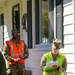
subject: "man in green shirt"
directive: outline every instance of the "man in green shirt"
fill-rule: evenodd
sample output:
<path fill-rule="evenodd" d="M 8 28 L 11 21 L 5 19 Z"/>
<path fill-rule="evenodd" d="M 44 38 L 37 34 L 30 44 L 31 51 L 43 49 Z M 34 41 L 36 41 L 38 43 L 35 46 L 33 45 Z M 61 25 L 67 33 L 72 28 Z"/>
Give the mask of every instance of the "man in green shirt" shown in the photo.
<path fill-rule="evenodd" d="M 61 40 L 57 39 L 54 39 L 52 45 L 52 50 L 51 51 L 46 53 L 42 56 L 40 64 L 41 66 L 42 72 L 43 70 L 43 75 L 64 75 L 65 71 L 66 73 L 67 65 L 67 60 L 64 54 L 60 53 L 59 50 L 61 47 Z M 57 65 L 52 63 L 56 63 L 55 62 L 59 63 Z M 49 66 L 47 66 L 47 63 L 49 63 Z M 54 64 L 50 66 L 51 63 Z"/>

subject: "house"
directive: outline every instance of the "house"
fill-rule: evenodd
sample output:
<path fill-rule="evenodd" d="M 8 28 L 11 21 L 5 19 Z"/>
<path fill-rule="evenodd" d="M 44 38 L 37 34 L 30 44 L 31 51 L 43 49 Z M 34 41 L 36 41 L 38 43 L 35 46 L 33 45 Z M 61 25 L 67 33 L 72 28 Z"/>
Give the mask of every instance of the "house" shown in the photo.
<path fill-rule="evenodd" d="M 0 43 L 0 49 L 3 48 L 4 42 L 9 39 L 11 38 L 11 30 L 16 28 L 20 29 L 21 39 L 25 40 L 25 41 L 29 48 L 30 55 L 26 62 L 26 70 L 30 70 L 32 73 L 32 75 L 42 75 L 42 72 L 40 66 L 40 60 L 43 54 L 46 52 L 51 50 L 51 45 L 52 41 L 54 38 L 58 38 L 62 40 L 62 49 L 60 49 L 60 53 L 61 51 L 67 57 L 68 63 L 67 71 L 67 75 L 75 75 L 75 0 L 0 0 Z"/>

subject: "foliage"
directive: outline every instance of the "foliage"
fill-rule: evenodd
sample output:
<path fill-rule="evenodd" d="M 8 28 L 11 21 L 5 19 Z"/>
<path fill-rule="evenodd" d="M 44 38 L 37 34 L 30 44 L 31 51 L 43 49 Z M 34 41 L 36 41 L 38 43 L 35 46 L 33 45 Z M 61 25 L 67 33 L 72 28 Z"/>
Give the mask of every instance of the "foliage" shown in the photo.
<path fill-rule="evenodd" d="M 47 37 L 48 39 L 48 13 L 42 13 L 42 33 L 45 34 L 41 37 Z"/>

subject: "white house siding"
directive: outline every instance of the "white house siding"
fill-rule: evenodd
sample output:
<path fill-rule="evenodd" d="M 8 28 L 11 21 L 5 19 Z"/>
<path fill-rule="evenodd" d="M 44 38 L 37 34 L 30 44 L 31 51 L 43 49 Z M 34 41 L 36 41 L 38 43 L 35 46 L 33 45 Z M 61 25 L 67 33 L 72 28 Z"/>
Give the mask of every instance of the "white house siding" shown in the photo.
<path fill-rule="evenodd" d="M 42 71 L 40 66 L 40 62 L 41 58 L 42 57 L 44 53 L 49 52 L 51 49 L 51 45 L 49 44 L 42 44 L 38 45 L 34 48 L 30 50 L 29 49 L 29 54 L 30 54 L 28 59 L 26 61 L 26 70 L 30 70 L 32 73 L 32 75 L 42 75 Z"/>
<path fill-rule="evenodd" d="M 22 17 L 24 13 L 27 13 L 27 0 L 8 0 L 5 2 L 5 6 L 0 8 L 0 13 L 4 13 L 4 42 L 7 40 L 11 38 L 11 34 L 12 26 L 12 6 L 13 6 L 19 3 L 20 5 L 20 24 L 21 36 L 22 40 L 24 37 L 24 41 L 25 39 L 27 44 L 27 34 L 26 36 L 27 33 L 23 30 L 22 32 Z M 24 33 L 24 34 L 23 35 L 23 33 Z"/>
<path fill-rule="evenodd" d="M 6 2 L 6 4 L 2 9 L 2 13 L 4 13 L 4 42 L 9 39 L 11 39 L 11 35 L 12 25 L 12 6 L 16 4 L 17 2 L 18 4 L 18 0 L 12 1 L 14 0 L 8 0 L 10 1 Z"/>
<path fill-rule="evenodd" d="M 0 51 L 3 47 L 3 26 L 0 26 L 0 41 L 1 39 L 0 44 Z"/>
<path fill-rule="evenodd" d="M 74 66 L 74 30 L 73 17 L 74 17 L 73 14 L 73 2 L 70 0 L 64 0 L 63 3 L 63 30 L 64 44 L 64 48 L 61 49 L 61 53 L 62 51 L 63 55 L 64 53 L 67 58 L 68 63 L 67 70 L 67 75 L 75 75 L 74 72 L 75 71 Z"/>
<path fill-rule="evenodd" d="M 0 0 L 0 7 L 4 7 L 5 5 L 5 0 Z"/>
<path fill-rule="evenodd" d="M 3 26 L 0 26 L 0 40 L 2 40 L 0 44 L 0 51 L 3 47 L 3 34 L 2 36 L 3 32 Z M 0 16 L 2 13 L 2 8 L 0 8 Z"/>
<path fill-rule="evenodd" d="M 73 4 L 71 0 L 64 0 L 63 3 L 63 32 L 64 42 L 64 46 L 60 51 L 61 53 L 62 51 L 63 55 L 64 53 L 67 58 L 68 64 L 67 71 L 67 75 L 75 75 L 74 72 L 75 71 L 74 66 L 74 31 L 73 16 Z M 32 71 L 32 75 L 42 75 L 42 72 L 40 66 L 40 61 L 43 54 L 51 50 L 50 46 L 51 48 L 51 46 L 44 44 L 46 45 L 41 45 L 41 44 L 37 46 L 33 49 L 28 51 L 30 52 L 30 55 L 28 60 L 27 58 L 26 65 L 26 69 L 31 70 Z M 34 22 L 33 23 L 34 25 Z"/>
<path fill-rule="evenodd" d="M 27 37 L 27 33 L 24 28 L 22 31 L 22 26 L 23 28 L 22 23 L 22 16 L 26 13 L 27 15 L 27 0 L 20 0 L 20 24 L 21 36 L 22 39 L 25 40 L 25 41 L 27 45 L 27 39 L 28 41 Z"/>

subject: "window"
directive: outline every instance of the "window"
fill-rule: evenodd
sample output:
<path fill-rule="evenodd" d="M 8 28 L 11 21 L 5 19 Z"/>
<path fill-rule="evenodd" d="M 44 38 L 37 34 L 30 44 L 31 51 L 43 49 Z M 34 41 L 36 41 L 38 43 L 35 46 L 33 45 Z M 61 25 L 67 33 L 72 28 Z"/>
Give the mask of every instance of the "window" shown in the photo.
<path fill-rule="evenodd" d="M 41 14 L 41 24 L 40 22 L 41 26 L 41 42 L 43 42 L 44 43 L 49 41 L 49 35 L 48 34 L 49 30 L 48 32 L 49 28 L 48 30 L 49 25 L 48 20 L 48 1 L 49 0 L 45 1 L 42 0 L 41 3 L 41 12 L 40 10 Z"/>
<path fill-rule="evenodd" d="M 12 9 L 12 25 L 13 29 L 20 29 L 20 11 L 19 4 L 17 4 L 13 6 Z"/>
<path fill-rule="evenodd" d="M 35 0 L 35 40 L 36 42 L 34 43 L 38 44 L 41 43 L 52 42 L 52 41 L 54 37 L 54 0 Z"/>
<path fill-rule="evenodd" d="M 35 0 L 35 39 L 36 43 L 35 41 L 36 44 L 50 42 L 48 43 L 52 43 L 52 40 L 55 38 L 59 38 L 57 39 L 63 40 L 63 0 Z"/>

